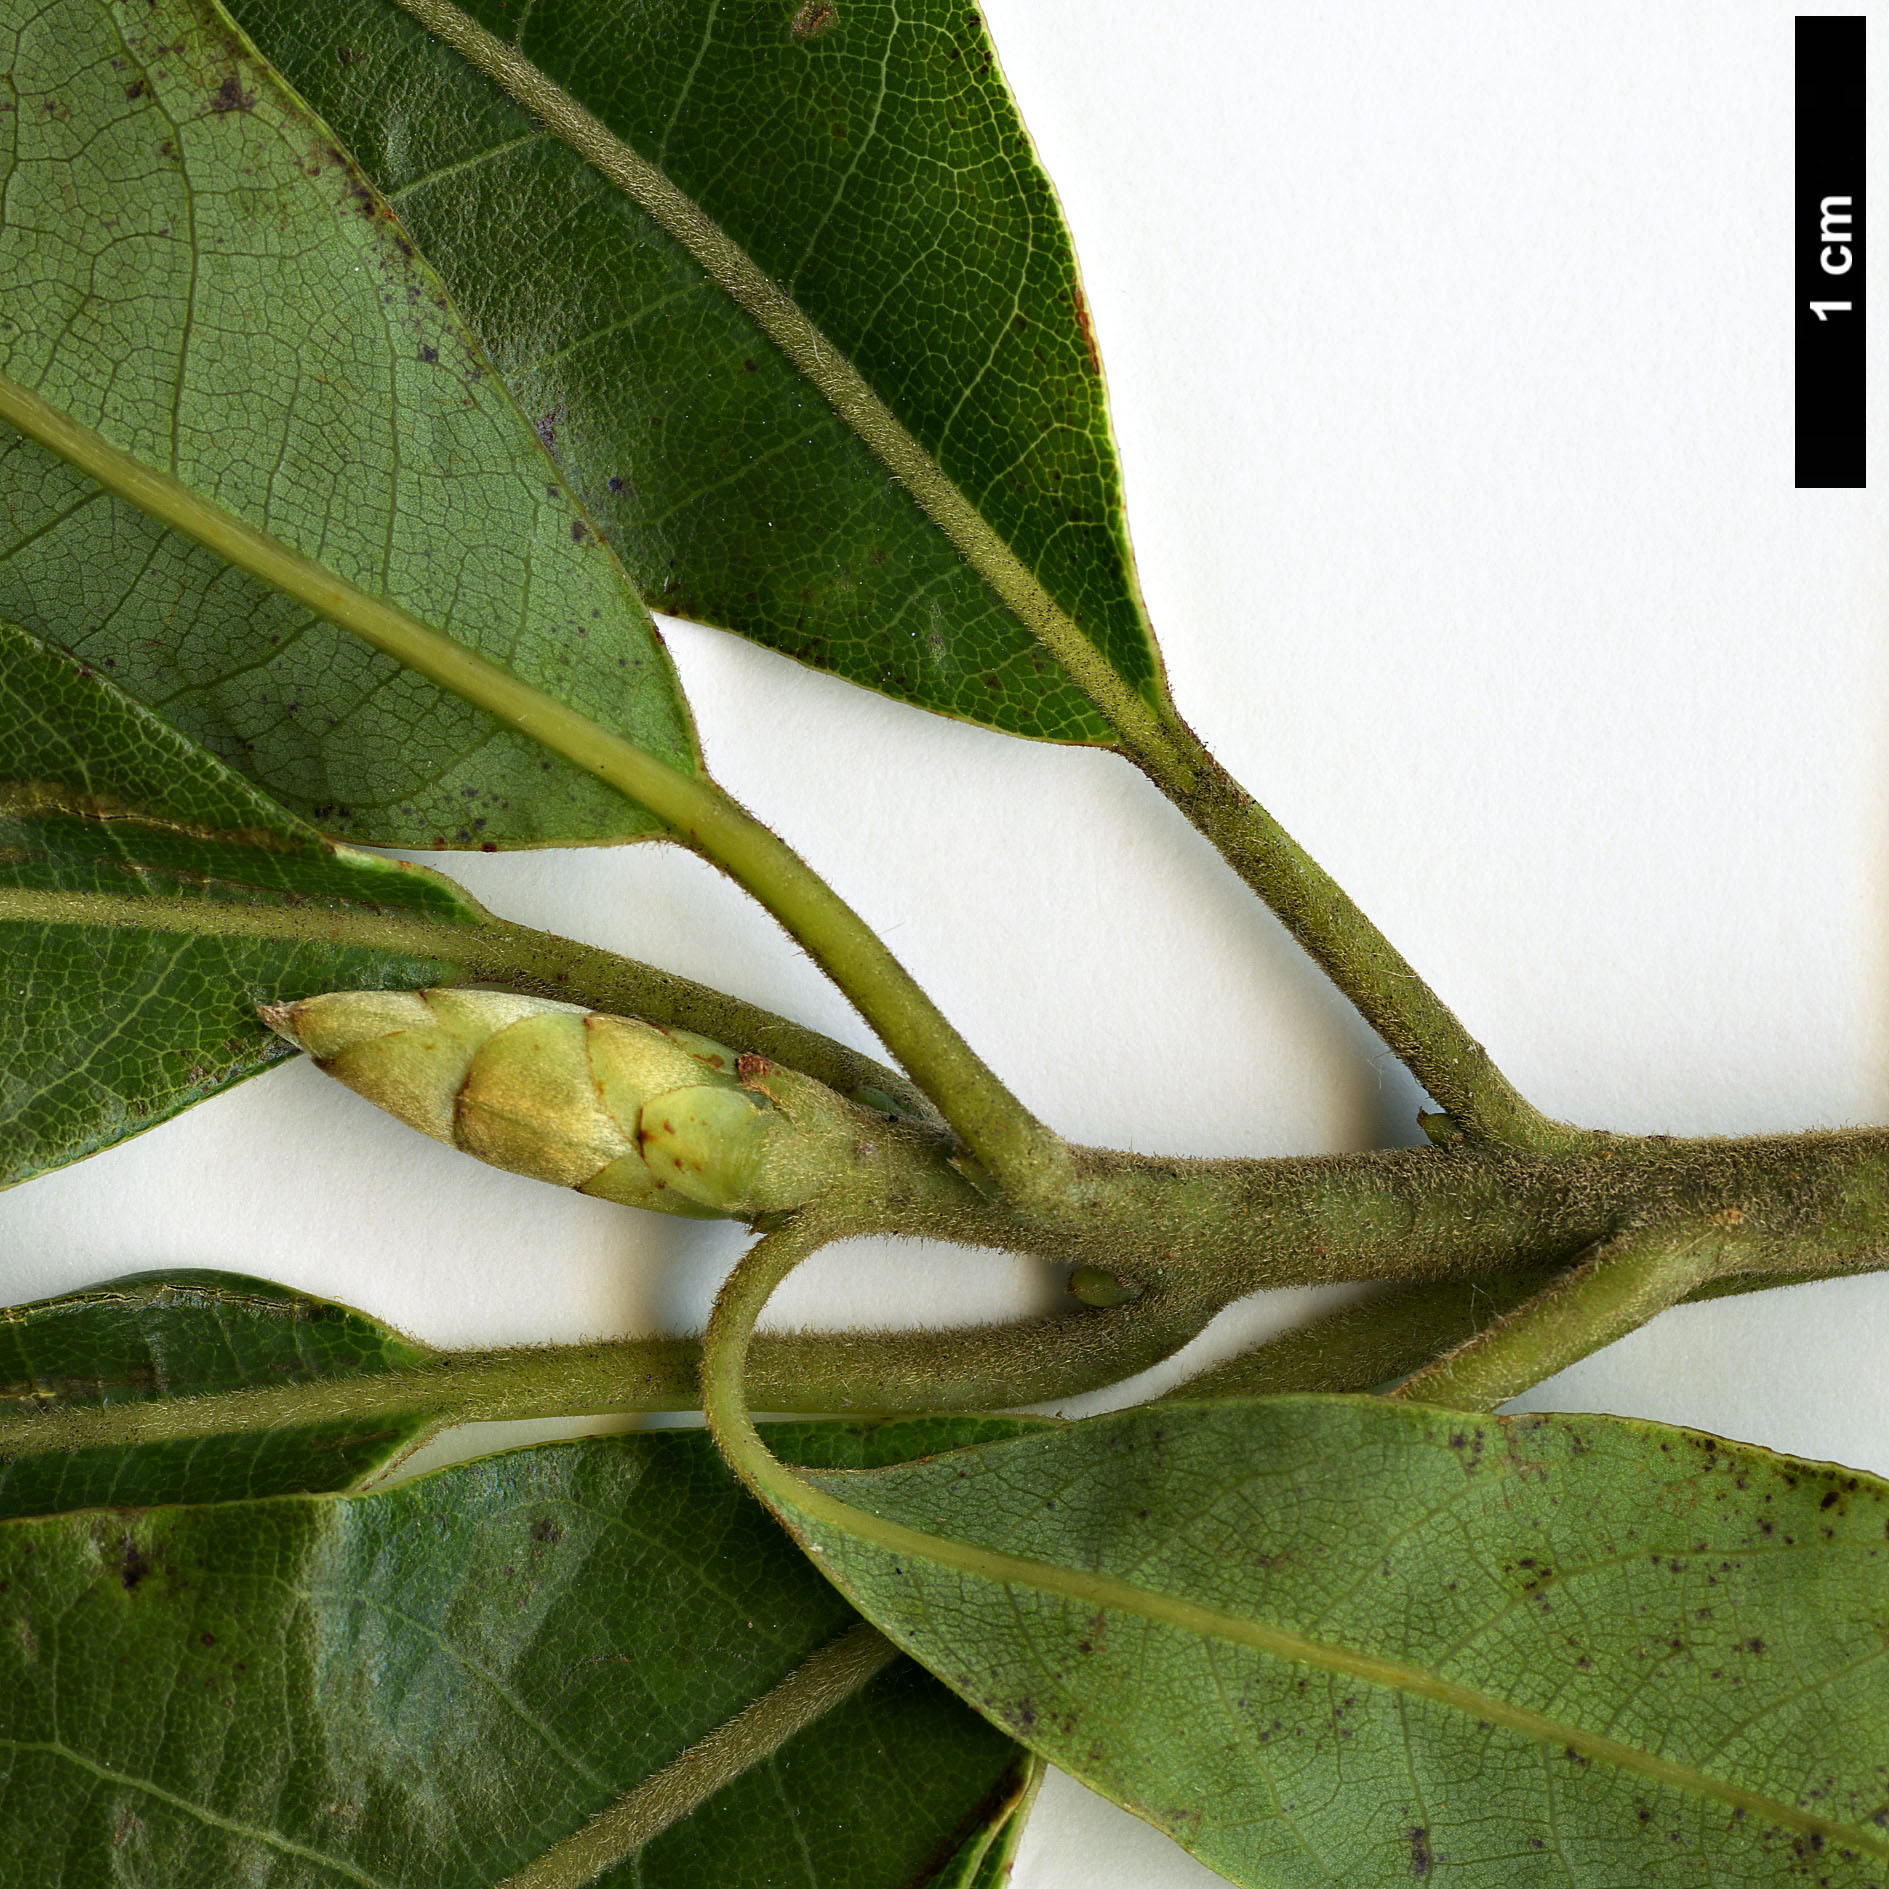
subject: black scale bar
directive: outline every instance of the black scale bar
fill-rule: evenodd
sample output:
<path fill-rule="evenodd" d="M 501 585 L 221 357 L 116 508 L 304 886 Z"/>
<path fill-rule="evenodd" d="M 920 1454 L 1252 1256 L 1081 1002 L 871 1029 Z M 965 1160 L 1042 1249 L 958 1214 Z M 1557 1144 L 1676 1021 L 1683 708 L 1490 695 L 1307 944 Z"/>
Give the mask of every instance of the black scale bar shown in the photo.
<path fill-rule="evenodd" d="M 1866 270 L 1865 265 L 1865 73 L 1866 21 L 1862 16 L 1796 18 L 1796 162 L 1792 233 L 1796 249 L 1796 487 L 1865 487 Z"/>

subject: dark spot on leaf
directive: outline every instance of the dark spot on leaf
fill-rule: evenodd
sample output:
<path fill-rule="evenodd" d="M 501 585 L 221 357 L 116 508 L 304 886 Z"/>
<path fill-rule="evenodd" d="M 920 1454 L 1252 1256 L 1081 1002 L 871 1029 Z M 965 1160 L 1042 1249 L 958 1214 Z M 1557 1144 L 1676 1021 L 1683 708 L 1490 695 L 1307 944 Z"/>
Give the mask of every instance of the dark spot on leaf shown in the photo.
<path fill-rule="evenodd" d="M 573 543 L 583 543 L 587 534 L 585 524 L 580 520 L 573 520 L 570 529 L 570 533 Z"/>
<path fill-rule="evenodd" d="M 439 358 L 439 352 L 437 348 L 430 345 L 422 345 L 419 350 L 418 357 L 421 362 L 429 364 L 436 363 Z"/>
<path fill-rule="evenodd" d="M 344 44 L 337 44 L 335 54 L 337 63 L 344 67 L 357 63 L 364 59 L 364 54 Z"/>
<path fill-rule="evenodd" d="M 144 95 L 146 88 L 145 80 L 138 80 L 124 87 L 124 95 L 127 100 L 134 100 Z"/>
<path fill-rule="evenodd" d="M 122 1588 L 128 1593 L 134 1591 L 152 1570 L 152 1565 L 145 1557 L 132 1537 L 127 1536 L 122 1545 L 119 1576 Z"/>
<path fill-rule="evenodd" d="M 550 1545 L 555 1545 L 562 1540 L 564 1531 L 554 1519 L 546 1517 L 536 1521 L 531 1525 L 530 1534 L 534 1541 Z"/>
<path fill-rule="evenodd" d="M 200 1634 L 200 1642 L 204 1647 L 209 1647 L 215 1645 L 215 1637 L 213 1633 L 206 1631 Z"/>
<path fill-rule="evenodd" d="M 1410 1848 L 1410 1873 L 1413 1878 L 1426 1878 L 1431 1873 L 1432 1859 L 1427 1830 L 1422 1826 L 1413 1826 L 1408 1833 Z"/>
<path fill-rule="evenodd" d="M 1820 1504 L 1820 1510 L 1828 1510 L 1840 1500 L 1839 1492 L 1833 1489 L 1826 1493 Z"/>
<path fill-rule="evenodd" d="M 613 493 L 622 491 L 624 487 L 624 482 L 619 476 L 613 475 L 607 479 L 607 487 Z"/>
<path fill-rule="evenodd" d="M 211 111 L 221 114 L 236 111 L 248 112 L 254 108 L 255 95 L 242 89 L 240 75 L 232 73 L 223 82 L 211 101 Z"/>

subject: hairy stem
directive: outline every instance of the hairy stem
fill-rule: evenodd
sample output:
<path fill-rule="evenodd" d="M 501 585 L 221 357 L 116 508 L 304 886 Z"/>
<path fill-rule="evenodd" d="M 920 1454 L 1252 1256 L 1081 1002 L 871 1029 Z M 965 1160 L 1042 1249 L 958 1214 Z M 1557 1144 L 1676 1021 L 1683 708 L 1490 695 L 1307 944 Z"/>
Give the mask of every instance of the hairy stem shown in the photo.
<path fill-rule="evenodd" d="M 1119 673 L 847 357 L 815 324 L 782 284 L 772 279 L 664 170 L 627 143 L 519 51 L 448 0 L 395 0 L 419 24 L 491 79 L 614 187 L 630 198 L 691 255 L 713 284 L 746 314 L 925 512 L 962 557 L 1118 729 L 1132 730 L 1140 744 L 1158 753 L 1166 741 L 1164 722 L 1154 703 L 1162 692 L 1157 679 L 1138 691 Z"/>
<path fill-rule="evenodd" d="M 35 1392 L 0 1399 L 0 1459 L 91 1449 L 123 1449 L 224 1435 L 342 1424 L 357 1428 L 417 1414 L 432 1418 L 428 1431 L 467 1422 L 698 1410 L 702 1341 L 692 1337 L 659 1337 L 505 1350 L 439 1352 L 417 1368 L 342 1379 L 75 1407 L 50 1406 Z M 982 1327 L 884 1332 L 762 1332 L 753 1342 L 747 1381 L 755 1405 L 770 1412 L 875 1418 L 1051 1403 L 1114 1385 L 1165 1360 L 1204 1328 L 1222 1301 L 1177 1281 L 1132 1304 Z M 1183 1383 L 1160 1400 L 1182 1402 L 1290 1393 L 1370 1390 L 1405 1377 L 1540 1291 L 1551 1275 L 1537 1270 L 1396 1288 L 1270 1340 Z M 1799 1283 L 1822 1275 L 1747 1274 L 1706 1284 L 1693 1299 Z"/>
<path fill-rule="evenodd" d="M 1225 1301 L 1262 1288 L 1376 1278 L 1411 1283 L 1560 1265 L 1631 1226 L 1706 1222 L 1719 1213 L 1739 1216 L 1739 1271 L 1805 1275 L 1875 1269 L 1889 1257 L 1889 1130 L 1728 1140 L 1598 1137 L 1580 1153 L 1547 1157 L 1461 1143 L 1452 1148 L 1260 1161 L 1176 1161 L 1077 1149 L 1058 1201 L 1019 1216 L 1018 1230 L 981 1236 L 1106 1267 L 1131 1283 L 1146 1284 L 1184 1272 L 1198 1275 Z"/>
<path fill-rule="evenodd" d="M 660 819 L 674 837 L 729 873 L 767 909 L 833 979 L 987 1168 L 1001 1177 L 1055 1166 L 1062 1143 L 1031 1116 L 961 1037 L 865 922 L 781 840 L 704 775 L 678 771 L 387 601 L 362 590 L 166 475 L 129 456 L 19 384 L 0 374 L 0 418 L 162 524 L 180 532 L 440 687 L 607 784 Z"/>
<path fill-rule="evenodd" d="M 458 954 L 468 980 L 495 984 L 525 994 L 553 997 L 609 1012 L 683 1027 L 784 1064 L 870 1106 L 876 1090 L 908 1117 L 943 1128 L 945 1122 L 919 1088 L 894 1069 L 790 1019 L 677 974 L 547 932 L 492 917 L 461 943 Z"/>
<path fill-rule="evenodd" d="M 1162 740 L 1149 742 L 1134 722 L 1115 723 L 1123 751 L 1221 854 L 1245 883 L 1261 898 L 1457 1125 L 1472 1140 L 1538 1152 L 1571 1150 L 1587 1138 L 1582 1132 L 1544 1116 L 1517 1091 L 1478 1042 L 1359 907 L 1217 761 L 1177 713 L 1163 716 Z"/>
<path fill-rule="evenodd" d="M 768 1450 L 755 1429 L 749 1406 L 746 1368 L 756 1323 L 773 1291 L 813 1252 L 852 1231 L 843 1220 L 809 1209 L 764 1235 L 748 1250 L 719 1291 L 704 1335 L 701 1378 L 703 1414 L 728 1464 L 757 1497 L 778 1513 L 780 1495 L 798 1491 L 799 1479 Z"/>
<path fill-rule="evenodd" d="M 340 1424 L 358 1427 L 394 1417 L 429 1416 L 435 1429 L 454 1423 L 632 1412 L 691 1411 L 700 1408 L 700 1339 L 677 1337 L 494 1351 L 440 1352 L 417 1369 L 142 1401 L 48 1408 L 37 1392 L 0 1401 L 0 1459 L 87 1449 L 121 1449 L 228 1434 Z M 1217 1307 L 1173 1300 L 961 1330 L 761 1334 L 749 1379 L 764 1410 L 864 1417 L 996 1409 L 1052 1401 L 1100 1388 L 1159 1363 L 1195 1335 Z"/>
<path fill-rule="evenodd" d="M 1472 1339 L 1540 1293 L 1565 1270 L 1552 1268 L 1383 1288 L 1361 1301 L 1267 1339 L 1181 1383 L 1152 1402 L 1189 1403 L 1306 1393 L 1358 1393 L 1387 1390 Z M 1836 1275 L 1810 1272 L 1801 1274 L 1747 1273 L 1707 1280 L 1678 1302 L 1687 1304 L 1805 1284 Z"/>
<path fill-rule="evenodd" d="M 877 1105 L 873 1091 L 913 1120 L 943 1128 L 943 1120 L 909 1080 L 870 1057 L 751 1003 L 617 954 L 484 914 L 472 925 L 367 907 L 311 902 L 294 905 L 141 896 L 12 886 L 0 888 L 0 920 L 223 937 L 263 938 L 369 949 L 437 963 L 439 981 L 479 982 L 658 1023 L 679 1025 L 795 1068 L 868 1105 Z"/>
<path fill-rule="evenodd" d="M 1180 1383 L 1154 1402 L 1192 1403 L 1307 1393 L 1365 1393 L 1399 1381 L 1537 1293 L 1549 1274 L 1519 1272 L 1393 1288 L 1267 1340 Z"/>
<path fill-rule="evenodd" d="M 1738 1228 L 1718 1220 L 1627 1234 L 1603 1247 L 1542 1290 L 1408 1379 L 1391 1396 L 1465 1410 L 1488 1410 L 1625 1335 L 1735 1266 Z"/>
<path fill-rule="evenodd" d="M 899 1656 L 897 1647 L 863 1621 L 819 1649 L 769 1691 L 522 1870 L 504 1879 L 497 1889 L 583 1889 L 746 1772 L 774 1755 L 788 1740 L 849 1699 Z"/>

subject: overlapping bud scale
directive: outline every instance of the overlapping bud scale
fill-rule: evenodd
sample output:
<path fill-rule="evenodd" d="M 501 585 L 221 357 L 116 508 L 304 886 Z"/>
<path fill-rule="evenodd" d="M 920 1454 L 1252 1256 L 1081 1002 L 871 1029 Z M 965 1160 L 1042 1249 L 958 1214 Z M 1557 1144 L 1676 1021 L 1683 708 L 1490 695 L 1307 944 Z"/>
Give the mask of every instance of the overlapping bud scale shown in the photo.
<path fill-rule="evenodd" d="M 509 993 L 445 989 L 332 993 L 264 1009 L 263 1019 L 339 1081 L 421 1131 L 499 1167 L 616 1202 L 701 1218 L 750 1213 L 799 1202 L 779 1200 L 780 1180 L 807 1167 L 793 1120 L 767 1095 L 743 1083 L 736 1051 L 692 1032 Z"/>

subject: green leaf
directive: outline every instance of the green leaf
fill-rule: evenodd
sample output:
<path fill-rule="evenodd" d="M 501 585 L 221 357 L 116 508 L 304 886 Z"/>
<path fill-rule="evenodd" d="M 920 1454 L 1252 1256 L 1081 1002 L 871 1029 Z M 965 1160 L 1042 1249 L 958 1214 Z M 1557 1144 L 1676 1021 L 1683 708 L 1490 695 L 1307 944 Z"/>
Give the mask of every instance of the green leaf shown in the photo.
<path fill-rule="evenodd" d="M 1030 1747 L 1161 1827 L 1237 1883 L 1387 1889 L 1431 1876 L 1468 1886 L 1767 1885 L 1798 1877 L 1839 1889 L 1882 1884 L 1889 1850 L 1889 1483 L 1685 1431 L 1606 1417 L 1481 1418 L 1370 1399 L 1293 1398 L 1255 1404 L 1131 1411 L 895 1468 L 769 1483 L 827 1572 L 879 1627 Z"/>
<path fill-rule="evenodd" d="M 970 1836 L 936 1880 L 935 1889 L 1002 1889 L 1010 1880 L 1027 1819 L 1048 1768 L 1040 1758 L 1033 1757 L 1017 1769 L 1014 1793 L 991 1817 L 988 1823 Z"/>
<path fill-rule="evenodd" d="M 11 1184 L 144 1129 L 290 1053 L 256 1018 L 256 1005 L 346 988 L 486 981 L 701 1031 L 922 1119 L 937 1119 L 909 1083 L 883 1066 L 785 1020 L 672 974 L 496 919 L 456 886 L 427 870 L 335 846 L 90 669 L 0 620 L 0 1181 Z"/>
<path fill-rule="evenodd" d="M 0 1529 L 7 1630 L 0 1637 L 0 1885 L 14 1889 L 120 1883 L 481 1889 L 512 1875 L 784 1681 L 856 1622 L 850 1610 L 725 1471 L 704 1432 L 675 1431 L 552 1446 L 460 1466 L 371 1497 L 314 1497 L 13 1522 Z M 1015 1794 L 1016 1747 L 902 1660 L 599 1879 L 617 1889 L 737 1889 L 781 1878 L 856 1889 L 914 1886 Z M 851 1431 L 830 1447 L 813 1426 L 787 1434 L 830 1460 L 884 1460 L 871 1432 Z M 962 1431 L 947 1422 L 928 1434 L 946 1446 Z"/>
<path fill-rule="evenodd" d="M 1016 733 L 1084 742 L 1113 738 L 1087 691 L 1147 703 L 1161 700 L 1160 667 L 1134 575 L 1101 374 L 1070 239 L 975 10 L 946 0 L 765 0 L 731 7 L 720 0 L 472 0 L 466 12 L 429 0 L 411 9 L 461 50 L 494 34 L 480 71 L 386 0 L 233 0 L 232 13 L 350 146 L 430 257 L 654 608 L 719 625 L 898 698 Z"/>
<path fill-rule="evenodd" d="M 687 715 L 648 616 L 422 259 L 324 128 L 238 38 L 212 0 L 54 0 L 0 14 L 0 59 L 10 70 L 0 181 L 0 369 L 83 427 L 373 596 L 406 610 L 680 770 L 697 766 Z M 653 823 L 607 788 L 146 516 L 28 441 L 7 434 L 0 452 L 0 612 L 73 649 L 322 829 L 374 843 L 486 847 L 633 838 Z"/>
<path fill-rule="evenodd" d="M 429 1352 L 352 1309 L 240 1275 L 183 1270 L 138 1274 L 53 1300 L 0 1311 L 0 1423 L 23 1418 L 45 1435 L 45 1447 L 29 1451 L 13 1443 L 0 1461 L 0 1519 L 86 1508 L 210 1502 L 346 1488 L 380 1467 L 417 1439 L 432 1419 L 390 1411 L 365 1426 L 342 1415 L 254 1429 L 240 1426 L 186 1440 L 72 1449 L 56 1449 L 57 1419 L 66 1413 L 257 1388 L 273 1389 L 386 1374 L 424 1364 Z"/>
<path fill-rule="evenodd" d="M 87 668 L 0 622 L 0 1128 L 0 1182 L 10 1184 L 94 1152 L 270 1065 L 288 1048 L 257 1021 L 256 1006 L 333 989 L 429 985 L 458 975 L 445 954 L 485 917 L 478 906 L 434 873 L 333 845 Z"/>

